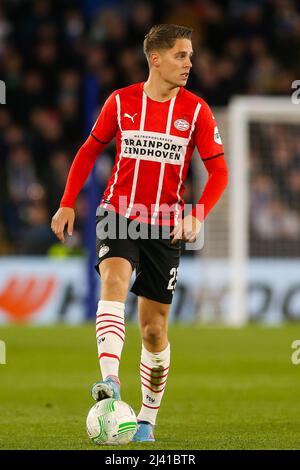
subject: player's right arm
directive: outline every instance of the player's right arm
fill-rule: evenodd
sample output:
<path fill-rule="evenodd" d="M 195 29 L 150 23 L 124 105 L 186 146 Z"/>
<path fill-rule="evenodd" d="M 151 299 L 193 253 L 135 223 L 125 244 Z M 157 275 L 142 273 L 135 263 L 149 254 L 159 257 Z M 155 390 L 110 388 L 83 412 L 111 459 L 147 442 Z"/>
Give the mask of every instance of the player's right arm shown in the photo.
<path fill-rule="evenodd" d="M 59 240 L 65 242 L 64 231 L 66 226 L 70 236 L 72 235 L 75 217 L 74 206 L 78 195 L 89 175 L 98 157 L 117 132 L 117 114 L 115 96 L 115 92 L 110 95 L 105 103 L 93 128 L 90 135 L 78 151 L 71 166 L 67 180 L 65 190 L 58 210 L 52 218 L 51 228 Z"/>

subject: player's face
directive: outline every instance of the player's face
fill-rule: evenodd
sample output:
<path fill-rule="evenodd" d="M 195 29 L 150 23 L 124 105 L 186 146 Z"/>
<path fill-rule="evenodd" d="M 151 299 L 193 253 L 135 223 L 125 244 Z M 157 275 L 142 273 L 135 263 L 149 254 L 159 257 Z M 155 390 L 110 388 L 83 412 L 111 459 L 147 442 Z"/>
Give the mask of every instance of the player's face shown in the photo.
<path fill-rule="evenodd" d="M 189 39 L 177 39 L 173 48 L 161 51 L 160 50 L 159 57 L 159 69 L 162 79 L 175 86 L 184 86 L 186 85 L 190 70 L 192 66 L 191 59 L 193 53 L 192 44 Z"/>

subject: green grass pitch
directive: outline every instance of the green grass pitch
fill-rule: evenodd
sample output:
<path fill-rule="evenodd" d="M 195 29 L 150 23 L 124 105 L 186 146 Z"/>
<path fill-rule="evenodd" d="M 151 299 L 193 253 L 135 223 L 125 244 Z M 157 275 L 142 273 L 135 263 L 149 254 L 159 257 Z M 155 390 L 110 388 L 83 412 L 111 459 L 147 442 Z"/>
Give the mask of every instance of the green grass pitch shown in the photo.
<path fill-rule="evenodd" d="M 94 446 L 86 436 L 85 423 L 86 415 L 93 402 L 89 394 L 90 386 L 99 376 L 94 329 L 93 324 L 79 327 L 58 326 L 49 328 L 11 327 L 0 329 L 0 339 L 5 341 L 7 352 L 6 365 L 0 365 L 0 449 L 96 449 L 103 450 L 162 449 L 300 449 L 300 365 L 293 365 L 291 361 L 291 343 L 296 339 L 300 339 L 300 329 L 295 327 L 269 328 L 251 326 L 244 329 L 204 328 L 197 326 L 170 326 L 171 365 L 169 378 L 155 432 L 156 442 L 144 444 L 132 443 L 126 446 L 104 447 Z M 120 372 L 122 384 L 122 398 L 138 412 L 141 400 L 139 377 L 140 336 L 136 326 L 128 325 Z"/>

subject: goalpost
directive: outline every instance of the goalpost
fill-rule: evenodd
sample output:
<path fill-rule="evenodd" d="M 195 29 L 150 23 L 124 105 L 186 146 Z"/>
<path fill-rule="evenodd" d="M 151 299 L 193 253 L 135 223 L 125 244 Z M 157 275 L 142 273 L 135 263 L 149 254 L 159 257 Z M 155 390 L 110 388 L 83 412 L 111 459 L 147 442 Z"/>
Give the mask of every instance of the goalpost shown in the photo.
<path fill-rule="evenodd" d="M 250 195 L 252 190 L 250 179 L 251 159 L 250 155 L 253 136 L 250 127 L 251 123 L 256 123 L 261 126 L 276 124 L 278 130 L 282 126 L 290 125 L 298 127 L 298 134 L 300 134 L 300 107 L 292 103 L 290 97 L 235 97 L 231 102 L 228 109 L 228 154 L 230 170 L 229 195 L 229 244 L 230 278 L 229 288 L 230 294 L 230 305 L 227 318 L 229 324 L 237 326 L 245 324 L 249 318 L 249 304 L 247 300 L 248 282 L 248 263 L 250 255 Z M 257 148 L 264 152 L 263 142 L 258 139 Z M 279 252 L 274 248 L 274 257 Z M 279 192 L 285 189 L 279 187 Z M 293 257 L 292 251 L 289 257 Z M 285 243 L 282 238 L 281 244 Z M 289 243 L 289 238 L 285 241 Z M 276 158 L 274 164 L 276 165 Z"/>
<path fill-rule="evenodd" d="M 199 270 L 196 297 L 196 320 L 207 323 L 220 323 L 238 327 L 244 325 L 253 320 L 276 324 L 285 319 L 300 320 L 300 281 L 299 277 L 300 267 L 300 106 L 292 103 L 289 97 L 239 97 L 234 97 L 227 108 L 213 109 L 223 141 L 226 159 L 229 169 L 229 183 L 225 192 L 205 221 L 204 228 L 204 247 L 198 253 Z M 192 161 L 195 175 L 196 197 L 203 188 L 207 177 L 204 166 L 197 155 Z M 298 204 L 296 195 L 293 199 L 290 191 L 293 185 L 295 191 L 299 190 Z"/>

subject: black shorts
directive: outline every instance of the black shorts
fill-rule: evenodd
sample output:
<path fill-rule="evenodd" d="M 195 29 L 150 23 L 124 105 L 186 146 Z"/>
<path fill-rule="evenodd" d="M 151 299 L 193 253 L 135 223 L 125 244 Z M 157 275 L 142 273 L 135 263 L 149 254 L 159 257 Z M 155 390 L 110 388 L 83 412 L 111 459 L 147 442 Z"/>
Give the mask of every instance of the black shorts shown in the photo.
<path fill-rule="evenodd" d="M 175 289 L 179 264 L 181 249 L 181 240 L 177 241 L 173 246 L 171 243 L 171 239 L 169 235 L 174 227 L 164 227 L 156 225 L 145 224 L 135 221 L 133 221 L 111 211 L 101 209 L 100 214 L 96 218 L 96 248 L 97 262 L 95 268 L 99 274 L 99 264 L 105 259 L 112 257 L 120 257 L 128 260 L 131 264 L 133 270 L 136 270 L 136 278 L 130 290 L 138 296 L 143 296 L 155 301 L 167 304 L 171 304 Z M 108 220 L 113 223 L 115 221 L 116 229 L 111 230 L 111 224 L 108 229 Z M 118 229 L 122 226 L 122 230 Z"/>

